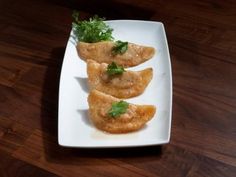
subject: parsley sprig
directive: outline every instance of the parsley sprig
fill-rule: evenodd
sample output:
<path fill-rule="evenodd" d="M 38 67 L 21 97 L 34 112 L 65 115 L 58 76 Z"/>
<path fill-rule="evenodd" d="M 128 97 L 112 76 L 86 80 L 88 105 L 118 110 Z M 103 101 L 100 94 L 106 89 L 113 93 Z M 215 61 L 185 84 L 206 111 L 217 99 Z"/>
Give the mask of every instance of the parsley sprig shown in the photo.
<path fill-rule="evenodd" d="M 113 29 L 108 26 L 104 21 L 106 19 L 102 18 L 101 18 L 96 15 L 88 20 L 80 21 L 79 18 L 79 12 L 77 11 L 73 11 L 72 18 L 73 18 L 72 27 L 74 31 L 74 33 L 78 39 L 79 41 L 91 43 L 102 41 L 111 41 L 113 40 L 112 33 Z"/>
<path fill-rule="evenodd" d="M 125 70 L 122 66 L 118 66 L 115 62 L 112 62 L 112 63 L 108 65 L 107 70 L 106 69 L 107 74 L 111 76 L 112 75 L 123 74 L 121 73 L 125 72 Z"/>
<path fill-rule="evenodd" d="M 111 108 L 108 112 L 108 115 L 113 118 L 115 118 L 122 114 L 126 113 L 127 109 L 128 109 L 129 103 L 126 102 L 122 100 L 122 101 L 112 103 L 112 107 Z"/>
<path fill-rule="evenodd" d="M 128 49 L 128 42 L 124 42 L 119 40 L 117 42 L 116 40 L 114 47 L 112 49 L 112 54 L 115 55 L 120 54 L 124 54 Z"/>

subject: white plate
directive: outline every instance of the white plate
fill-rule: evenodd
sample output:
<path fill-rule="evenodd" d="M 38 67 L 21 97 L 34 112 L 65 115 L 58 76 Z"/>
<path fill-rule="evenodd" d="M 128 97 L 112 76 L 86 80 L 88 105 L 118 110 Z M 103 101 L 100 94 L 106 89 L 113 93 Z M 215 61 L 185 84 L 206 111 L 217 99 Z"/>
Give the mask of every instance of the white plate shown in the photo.
<path fill-rule="evenodd" d="M 59 96 L 59 118 L 58 139 L 60 146 L 75 147 L 126 147 L 156 145 L 168 143 L 170 138 L 172 103 L 172 80 L 170 59 L 164 27 L 162 23 L 158 22 L 127 20 L 115 20 L 106 22 L 114 29 L 113 34 L 116 40 L 120 40 L 127 41 L 138 44 L 152 46 L 156 49 L 156 53 L 153 58 L 146 62 L 135 67 L 129 68 L 131 70 L 140 70 L 149 67 L 153 67 L 154 71 L 152 80 L 142 95 L 126 100 L 129 102 L 137 104 L 152 104 L 157 107 L 157 111 L 153 119 L 142 129 L 136 132 L 124 134 L 109 134 L 98 130 L 89 122 L 88 113 L 88 106 L 87 99 L 88 93 L 86 67 L 86 63 L 78 57 L 75 45 L 75 42 L 72 36 L 69 39 L 64 58 L 61 74 Z"/>

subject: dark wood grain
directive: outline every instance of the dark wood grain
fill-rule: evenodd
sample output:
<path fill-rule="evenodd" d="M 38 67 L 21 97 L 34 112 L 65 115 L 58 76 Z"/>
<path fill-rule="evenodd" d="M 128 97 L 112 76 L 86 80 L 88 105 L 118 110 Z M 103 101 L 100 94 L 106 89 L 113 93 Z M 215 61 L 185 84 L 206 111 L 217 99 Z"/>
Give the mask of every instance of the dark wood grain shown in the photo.
<path fill-rule="evenodd" d="M 232 0 L 223 1 L 205 0 L 194 1 L 180 0 L 173 1 L 151 0 L 144 1 L 138 0 L 103 1 L 68 0 L 33 0 L 1 0 L 0 5 L 0 111 L 0 176 L 6 177 L 25 176 L 63 176 L 67 177 L 88 176 L 123 176 L 198 177 L 204 176 L 209 177 L 236 177 L 236 46 L 236 12 L 236 2 Z M 95 14 L 107 17 L 107 19 L 136 19 L 160 21 L 164 23 L 168 40 L 171 56 L 173 76 L 173 115 L 171 139 L 170 143 L 166 145 L 142 148 L 114 149 L 73 149 L 60 147 L 57 142 L 57 117 L 58 91 L 60 71 L 66 45 L 71 27 L 71 14 L 74 9 L 80 10 L 82 18 L 87 18 Z"/>
<path fill-rule="evenodd" d="M 5 154 L 5 153 L 0 150 L 0 157 L 1 155 L 0 162 L 1 166 L 0 167 L 0 176 L 3 177 L 13 176 L 16 177 L 31 177 L 29 176 L 40 177 L 45 176 L 52 177 L 56 177 L 58 176 L 54 174 L 44 170 L 40 168 L 22 161 L 20 160 Z"/>

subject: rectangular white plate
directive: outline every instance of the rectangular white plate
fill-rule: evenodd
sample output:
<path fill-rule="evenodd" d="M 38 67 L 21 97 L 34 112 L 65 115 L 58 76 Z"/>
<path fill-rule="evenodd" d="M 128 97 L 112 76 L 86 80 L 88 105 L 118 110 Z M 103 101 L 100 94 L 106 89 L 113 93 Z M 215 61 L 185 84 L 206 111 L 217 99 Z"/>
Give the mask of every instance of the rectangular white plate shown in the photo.
<path fill-rule="evenodd" d="M 153 58 L 146 62 L 135 67 L 129 68 L 131 70 L 140 70 L 151 66 L 154 69 L 153 78 L 143 94 L 137 97 L 131 99 L 127 99 L 128 102 L 136 104 L 153 104 L 158 108 L 154 118 L 142 129 L 136 132 L 124 134 L 109 134 L 98 130 L 89 122 L 87 97 L 89 91 L 87 85 L 86 63 L 82 60 L 78 56 L 74 40 L 71 33 L 67 46 L 65 54 L 61 73 L 59 93 L 59 117 L 58 140 L 60 145 L 70 147 L 82 147 L 86 148 L 99 147 L 127 147 L 155 145 L 164 144 L 169 142 L 170 138 L 172 103 L 172 80 L 170 59 L 164 27 L 162 23 L 158 22 L 127 20 L 116 20 L 105 22 L 108 24 L 114 29 L 113 34 L 116 40 L 121 40 L 143 45 L 152 46 L 156 49 L 156 53 Z"/>

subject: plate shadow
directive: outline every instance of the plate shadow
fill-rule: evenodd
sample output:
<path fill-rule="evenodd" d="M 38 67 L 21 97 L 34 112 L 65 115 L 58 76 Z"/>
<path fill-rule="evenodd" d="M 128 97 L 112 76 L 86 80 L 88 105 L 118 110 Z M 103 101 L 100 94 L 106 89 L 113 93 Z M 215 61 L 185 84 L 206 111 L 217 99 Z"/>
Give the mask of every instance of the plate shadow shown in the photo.
<path fill-rule="evenodd" d="M 92 124 L 89 119 L 89 114 L 88 109 L 77 109 L 77 111 L 81 116 L 82 121 L 87 125 L 92 127 Z"/>
<path fill-rule="evenodd" d="M 85 91 L 87 94 L 89 91 L 89 86 L 88 88 L 87 78 L 79 77 L 75 77 L 75 78 L 78 82 L 83 91 Z"/>

